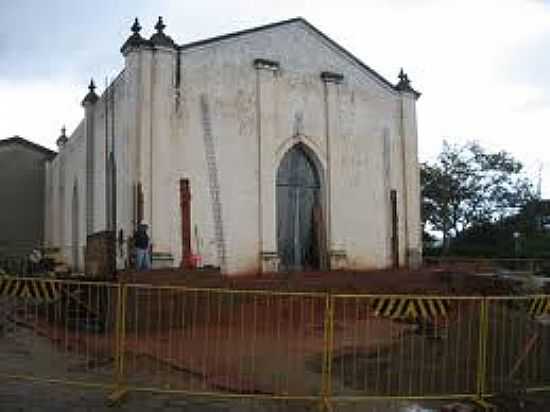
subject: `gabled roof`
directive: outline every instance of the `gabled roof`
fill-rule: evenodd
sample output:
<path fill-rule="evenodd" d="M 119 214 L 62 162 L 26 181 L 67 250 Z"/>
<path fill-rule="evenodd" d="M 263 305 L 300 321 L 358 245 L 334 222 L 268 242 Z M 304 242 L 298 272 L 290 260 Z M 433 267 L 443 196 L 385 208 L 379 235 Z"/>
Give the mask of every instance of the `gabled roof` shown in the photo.
<path fill-rule="evenodd" d="M 367 65 L 354 55 L 329 37 L 302 17 L 299 17 L 277 22 L 227 34 L 214 37 L 189 43 L 178 46 L 179 50 L 186 50 L 202 46 L 240 36 L 271 29 L 273 28 L 298 22 L 303 24 L 334 47 L 353 61 L 380 81 L 384 85 L 394 90 L 399 91 L 394 84 L 393 84 Z"/>
<path fill-rule="evenodd" d="M 51 150 L 45 147 L 35 143 L 16 135 L 10 138 L 0 139 L 0 146 L 15 144 L 16 145 L 20 145 L 26 148 L 45 154 L 50 159 L 56 156 L 57 152 Z"/>

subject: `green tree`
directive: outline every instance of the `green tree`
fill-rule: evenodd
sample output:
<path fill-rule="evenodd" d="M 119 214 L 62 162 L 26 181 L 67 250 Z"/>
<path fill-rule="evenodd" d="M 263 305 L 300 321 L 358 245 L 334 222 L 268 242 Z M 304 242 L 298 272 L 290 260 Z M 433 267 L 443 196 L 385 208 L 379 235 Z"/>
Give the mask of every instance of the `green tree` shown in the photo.
<path fill-rule="evenodd" d="M 469 142 L 463 145 L 450 144 L 445 140 L 442 149 L 435 162 L 421 164 L 422 200 L 422 218 L 425 230 L 430 229 L 442 233 L 444 250 L 448 250 L 452 239 L 468 228 L 497 221 L 516 212 L 525 204 L 535 196 L 530 180 L 523 175 L 523 165 L 511 155 L 504 151 L 494 153 L 488 152 L 475 142 Z"/>
<path fill-rule="evenodd" d="M 538 199 L 534 199 L 525 205 L 519 213 L 493 222 L 480 225 L 475 225 L 461 232 L 459 236 L 454 238 L 450 252 L 454 255 L 473 257 L 501 257 L 550 258 L 550 233 L 544 223 L 550 214 L 550 201 L 545 201 Z M 513 233 L 519 233 L 520 237 L 516 239 Z"/>

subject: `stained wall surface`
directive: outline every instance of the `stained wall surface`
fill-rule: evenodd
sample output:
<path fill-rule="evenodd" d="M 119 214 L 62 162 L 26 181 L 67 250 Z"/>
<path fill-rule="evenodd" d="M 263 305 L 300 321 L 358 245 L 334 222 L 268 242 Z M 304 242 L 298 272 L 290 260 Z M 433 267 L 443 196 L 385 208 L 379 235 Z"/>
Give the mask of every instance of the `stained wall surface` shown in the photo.
<path fill-rule="evenodd" d="M 390 190 L 397 190 L 399 249 L 400 265 L 421 255 L 415 93 L 398 91 L 302 20 L 295 20 L 286 24 L 177 49 L 168 47 L 136 47 L 125 53 L 125 69 L 86 115 L 84 124 L 93 120 L 93 132 L 81 139 L 79 132 L 91 130 L 85 126 L 76 130 L 67 146 L 50 166 L 53 199 L 62 187 L 85 181 L 87 172 L 93 175 L 93 201 L 84 200 L 80 217 L 84 228 L 87 214 L 93 213 L 93 232 L 107 229 L 112 221 L 110 207 L 116 208 L 116 230 L 131 233 L 137 220 L 136 186 L 141 186 L 143 197 L 143 218 L 150 226 L 154 256 L 158 265 L 178 266 L 181 261 L 181 221 L 179 191 L 179 179 L 189 179 L 191 191 L 191 245 L 193 253 L 200 255 L 204 264 L 221 267 L 224 272 L 237 273 L 278 270 L 276 184 L 277 170 L 285 154 L 297 144 L 302 146 L 319 173 L 327 258 L 332 268 L 365 269 L 392 266 Z M 112 152 L 116 165 L 116 202 L 109 201 L 108 159 Z M 86 171 L 85 138 L 93 139 L 94 171 Z M 66 244 L 67 234 L 57 237 L 53 228 L 49 239 Z M 69 200 L 64 193 L 59 210 L 67 209 Z M 62 215 L 51 212 L 57 225 Z M 323 80 L 322 72 L 336 74 Z M 123 265 L 126 258 L 122 252 L 118 264 Z"/>

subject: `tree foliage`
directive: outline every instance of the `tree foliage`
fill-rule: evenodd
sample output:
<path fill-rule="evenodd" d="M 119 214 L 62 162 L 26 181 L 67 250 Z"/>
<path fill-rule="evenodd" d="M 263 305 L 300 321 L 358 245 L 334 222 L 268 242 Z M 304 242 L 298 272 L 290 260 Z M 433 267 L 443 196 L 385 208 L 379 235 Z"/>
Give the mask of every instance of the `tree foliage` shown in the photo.
<path fill-rule="evenodd" d="M 488 224 L 513 214 L 535 196 L 530 182 L 522 173 L 523 165 L 511 155 L 504 151 L 493 153 L 487 151 L 475 142 L 469 142 L 463 145 L 450 144 L 444 141 L 442 150 L 435 162 L 421 164 L 422 200 L 422 216 L 424 227 L 442 233 L 445 247 L 449 246 L 450 240 L 472 226 Z"/>
<path fill-rule="evenodd" d="M 545 201 L 538 199 L 534 199 L 525 205 L 519 213 L 509 217 L 505 217 L 496 222 L 473 226 L 465 230 L 453 239 L 450 251 L 453 255 L 473 257 L 501 257 L 550 258 L 550 228 L 547 223 L 550 216 L 550 201 Z M 514 237 L 516 233 L 520 234 L 518 238 Z"/>

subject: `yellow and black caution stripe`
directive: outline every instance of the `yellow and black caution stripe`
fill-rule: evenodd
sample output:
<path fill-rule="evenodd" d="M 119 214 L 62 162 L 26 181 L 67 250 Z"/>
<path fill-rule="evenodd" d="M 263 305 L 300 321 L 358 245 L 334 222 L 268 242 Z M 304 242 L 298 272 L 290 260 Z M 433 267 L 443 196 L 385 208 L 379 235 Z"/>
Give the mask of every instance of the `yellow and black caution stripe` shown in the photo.
<path fill-rule="evenodd" d="M 550 313 L 550 298 L 546 297 L 538 297 L 529 300 L 528 310 L 530 315 L 534 317 L 541 316 L 545 314 Z"/>
<path fill-rule="evenodd" d="M 387 317 L 393 319 L 405 319 L 410 320 L 425 319 L 448 318 L 450 309 L 450 300 L 439 298 L 428 298 L 392 297 L 382 297 L 373 299 L 372 306 L 375 316 L 382 317 Z"/>
<path fill-rule="evenodd" d="M 60 298 L 61 292 L 61 285 L 51 280 L 39 278 L 33 279 L 22 279 L 14 277 L 0 277 L 0 296 L 33 300 L 33 301 L 46 303 L 56 301 Z"/>

